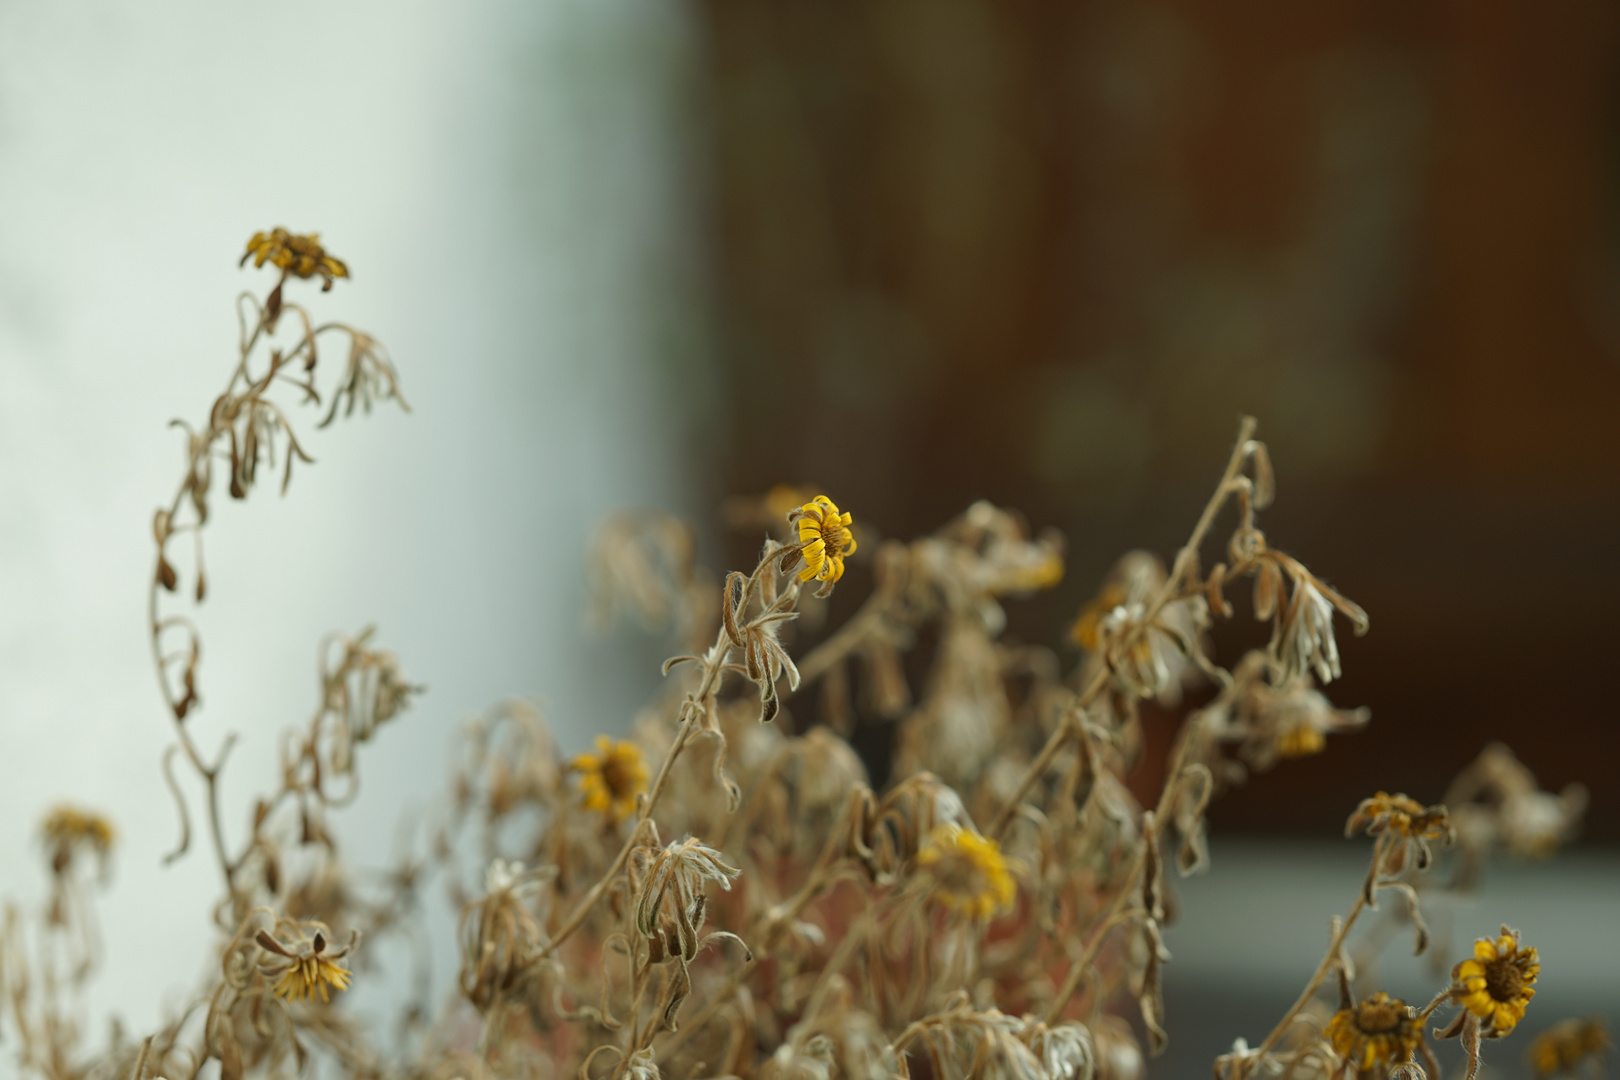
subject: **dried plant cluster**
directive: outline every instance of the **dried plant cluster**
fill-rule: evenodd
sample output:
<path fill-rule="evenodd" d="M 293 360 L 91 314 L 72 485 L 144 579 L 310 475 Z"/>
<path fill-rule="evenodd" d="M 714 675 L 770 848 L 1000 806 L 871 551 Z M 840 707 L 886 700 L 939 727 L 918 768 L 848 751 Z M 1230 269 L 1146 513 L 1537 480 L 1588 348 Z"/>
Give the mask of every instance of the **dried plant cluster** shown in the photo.
<path fill-rule="evenodd" d="M 100 955 L 91 900 L 115 837 L 103 817 L 65 806 L 42 829 L 53 891 L 39 920 L 8 906 L 0 948 L 11 1052 L 25 1073 L 59 1079 L 323 1074 L 376 1078 L 630 1078 L 1136 1080 L 1169 1037 L 1161 996 L 1170 877 L 1207 868 L 1205 809 L 1226 789 L 1367 724 L 1367 711 L 1335 708 L 1320 688 L 1340 674 L 1337 626 L 1368 629 L 1363 610 L 1269 540 L 1256 516 L 1274 497 L 1270 458 L 1246 419 L 1212 496 L 1170 565 L 1143 551 L 1126 554 L 1073 624 L 1083 662 L 1066 672 L 1058 651 L 1003 641 L 1004 605 L 1059 583 L 1064 569 L 1061 537 L 1030 534 L 1017 515 L 981 501 L 929 537 L 863 545 L 860 519 L 821 493 L 784 488 L 727 506 L 732 524 L 769 531 L 754 566 L 715 577 L 697 566 L 692 529 L 662 513 L 621 514 L 603 528 L 590 569 L 598 624 L 626 615 L 679 634 L 685 647 L 665 664 L 666 687 L 628 732 L 568 758 L 534 709 L 510 704 L 464 728 L 442 813 L 422 843 L 381 872 L 341 856 L 327 824 L 358 792 L 357 751 L 420 692 L 367 631 L 323 643 L 315 714 L 281 742 L 279 788 L 256 801 L 244 840 L 232 847 L 220 825 L 219 784 L 233 740 L 206 754 L 198 731 L 200 639 L 193 621 L 165 607 L 205 600 L 201 539 L 218 468 L 235 499 L 253 491 L 260 467 L 307 460 L 281 396 L 324 407 L 322 423 L 400 395 L 392 365 L 373 337 L 342 323 L 317 324 L 282 292 L 296 280 L 349 278 L 317 238 L 278 229 L 254 236 L 244 257 L 280 272 L 263 300 L 243 294 L 238 365 L 201 426 L 189 428 L 179 489 L 154 518 L 152 653 L 177 740 L 163 761 L 180 819 L 176 858 L 192 847 L 193 817 L 176 764 L 200 783 L 206 843 L 220 872 L 217 957 L 188 1005 L 138 1040 L 117 1032 L 101 1053 L 88 1048 L 79 993 Z M 1213 1064 L 1217 1079 L 1437 1077 L 1429 1039 L 1460 1039 L 1473 1077 L 1485 1042 L 1511 1033 L 1537 990 L 1538 953 L 1504 925 L 1446 971 L 1445 932 L 1431 948 L 1424 901 L 1472 885 L 1493 852 L 1546 856 L 1574 834 L 1584 792 L 1545 793 L 1505 747 L 1489 746 L 1436 806 L 1380 791 L 1353 809 L 1346 832 L 1370 837 L 1370 868 L 1295 1003 L 1253 1048 L 1241 1038 Z M 1435 996 L 1413 1007 L 1377 987 L 1377 946 L 1404 925 L 1439 962 Z M 452 997 L 433 1002 L 419 897 L 431 881 L 455 900 L 461 966 Z M 1124 780 L 1143 755 L 1142 703 L 1182 712 L 1158 798 L 1144 809 Z M 363 1024 L 345 1005 L 345 991 L 403 957 L 416 965 L 396 1024 Z M 1601 1024 L 1573 1019 L 1538 1040 L 1530 1057 L 1540 1076 L 1582 1068 L 1607 1047 Z M 1230 661 L 1216 655 L 1209 632 L 1241 587 L 1270 637 Z M 804 650 L 795 640 L 822 629 L 832 588 L 864 561 L 873 587 L 857 613 Z M 874 779 L 846 736 L 874 719 L 893 730 L 893 775 Z M 346 366 L 324 399 L 316 383 L 319 342 L 347 342 Z M 1220 521 L 1235 519 L 1218 563 L 1204 565 Z M 911 686 L 906 654 L 928 649 L 925 680 Z M 801 724 L 793 707 L 814 691 L 820 725 Z M 1372 911 L 1383 920 L 1353 939 L 1351 930 Z"/>

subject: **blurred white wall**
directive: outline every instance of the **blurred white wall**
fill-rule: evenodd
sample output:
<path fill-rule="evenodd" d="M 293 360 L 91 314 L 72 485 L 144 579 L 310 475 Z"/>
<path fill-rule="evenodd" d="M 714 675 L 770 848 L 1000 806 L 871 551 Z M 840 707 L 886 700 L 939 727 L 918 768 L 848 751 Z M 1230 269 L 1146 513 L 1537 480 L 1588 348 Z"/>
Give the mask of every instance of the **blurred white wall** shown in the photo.
<path fill-rule="evenodd" d="M 244 505 L 216 495 L 197 735 L 211 749 L 228 729 L 243 736 L 225 781 L 227 828 L 239 837 L 251 796 L 270 787 L 276 732 L 310 714 L 317 638 L 371 622 L 429 693 L 361 759 L 365 794 L 342 823 L 353 855 L 382 863 L 397 813 L 437 797 L 451 726 L 504 696 L 535 695 L 570 746 L 596 728 L 620 728 L 656 679 L 656 648 L 628 657 L 580 637 L 583 543 L 605 509 L 629 503 L 690 504 L 685 462 L 701 417 L 689 403 L 708 394 L 683 162 L 688 41 L 678 7 L 621 1 L 229 4 L 170 0 L 75 0 L 0 6 L 0 762 L 0 894 L 37 906 L 44 884 L 35 826 L 53 799 L 78 801 L 107 810 L 122 830 L 115 885 L 101 906 L 109 959 L 90 1001 L 98 1016 L 114 1008 L 139 1032 L 197 982 L 207 955 L 206 909 L 219 890 L 205 849 L 163 870 L 177 825 L 158 767 L 171 735 L 146 654 L 144 592 L 151 565 L 150 518 L 178 482 L 183 450 L 170 418 L 202 419 L 234 363 L 233 295 L 267 280 L 234 264 L 248 235 L 276 224 L 317 231 L 355 273 L 327 296 L 302 288 L 313 309 L 372 330 L 392 349 L 413 414 L 392 409 L 304 436 L 318 463 L 297 473 L 286 499 L 266 484 Z"/>

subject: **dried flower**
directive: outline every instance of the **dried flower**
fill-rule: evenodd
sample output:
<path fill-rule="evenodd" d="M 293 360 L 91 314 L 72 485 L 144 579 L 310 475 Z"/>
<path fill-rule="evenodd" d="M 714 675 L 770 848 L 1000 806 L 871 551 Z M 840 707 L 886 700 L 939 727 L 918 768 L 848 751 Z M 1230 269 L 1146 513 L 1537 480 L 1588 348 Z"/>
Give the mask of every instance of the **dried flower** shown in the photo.
<path fill-rule="evenodd" d="M 340 949 L 328 953 L 325 931 L 316 924 L 306 924 L 297 928 L 297 940 L 291 945 L 284 944 L 262 929 L 254 936 L 260 947 L 273 955 L 271 959 L 260 964 L 261 973 L 277 978 L 272 991 L 286 1001 L 302 1001 L 318 995 L 323 1003 L 329 1001 L 329 986 L 341 991 L 348 988 L 352 972 L 336 962 L 351 953 L 358 941 L 358 935 L 351 935 L 350 941 Z M 306 937 L 306 927 L 313 930 L 312 935 Z"/>
<path fill-rule="evenodd" d="M 636 928 L 644 937 L 655 938 L 660 934 L 659 917 L 666 898 L 670 900 L 677 939 L 668 951 L 690 960 L 699 948 L 698 932 L 703 922 L 706 899 L 703 889 L 705 882 L 716 881 L 729 892 L 732 880 L 742 872 L 722 860 L 721 853 L 693 838 L 670 843 L 657 854 L 648 868 L 636 899 Z"/>
<path fill-rule="evenodd" d="M 1344 835 L 1349 836 L 1363 825 L 1368 835 L 1382 837 L 1387 834 L 1393 838 L 1385 868 L 1387 872 L 1397 872 L 1404 866 L 1408 850 L 1415 851 L 1417 869 L 1425 869 L 1433 859 L 1429 841 L 1438 840 L 1449 843 L 1455 835 L 1446 807 L 1442 805 L 1426 807 L 1403 794 L 1390 794 L 1380 791 L 1374 796 L 1363 800 L 1347 821 Z"/>
<path fill-rule="evenodd" d="M 1380 991 L 1363 1000 L 1359 1005 L 1338 1009 L 1327 1023 L 1325 1034 L 1334 1051 L 1361 1072 L 1387 1068 L 1412 1056 L 1422 1038 L 1422 1024 L 1404 1002 Z"/>
<path fill-rule="evenodd" d="M 625 1064 L 624 1076 L 629 1080 L 660 1080 L 661 1074 L 654 1055 L 651 1048 L 644 1048 L 631 1055 Z"/>
<path fill-rule="evenodd" d="M 799 581 L 805 582 L 815 579 L 833 585 L 840 579 L 844 571 L 844 559 L 853 554 L 858 546 L 850 530 L 852 515 L 847 512 L 840 513 L 836 505 L 826 495 L 820 495 L 787 514 L 788 522 L 797 524 L 799 539 L 798 551 L 805 565 L 799 572 Z"/>
<path fill-rule="evenodd" d="M 1073 643 L 1088 652 L 1097 652 L 1101 644 L 1101 626 L 1103 618 L 1109 613 L 1126 602 L 1126 594 L 1123 585 L 1112 583 L 1107 585 L 1095 596 L 1086 602 L 1070 629 L 1070 637 Z"/>
<path fill-rule="evenodd" d="M 41 835 L 50 858 L 52 871 L 57 874 L 65 873 L 78 851 L 87 850 L 104 862 L 116 840 L 116 832 L 109 819 L 98 813 L 63 804 L 52 809 L 41 824 Z"/>
<path fill-rule="evenodd" d="M 1278 762 L 1316 754 L 1325 747 L 1327 735 L 1358 730 L 1368 724 L 1368 709 L 1344 710 L 1335 708 L 1315 686 L 1309 675 L 1301 675 L 1283 685 L 1274 686 L 1262 677 L 1249 680 L 1237 703 L 1234 719 L 1241 725 L 1242 741 L 1240 756 L 1256 770 L 1268 769 Z"/>
<path fill-rule="evenodd" d="M 650 773 L 637 746 L 631 742 L 618 740 L 603 735 L 596 738 L 597 752 L 577 755 L 569 766 L 580 774 L 584 809 L 601 813 L 614 824 L 636 813 L 637 797 L 647 790 Z"/>
<path fill-rule="evenodd" d="M 1024 1032 L 1024 1038 L 1032 1051 L 1041 1059 L 1047 1077 L 1051 1080 L 1091 1080 L 1096 1070 L 1096 1053 L 1090 1031 L 1081 1023 L 1074 1021 L 1050 1027 L 1037 1023 Z"/>
<path fill-rule="evenodd" d="M 935 885 L 934 897 L 946 908 L 963 913 L 973 920 L 986 920 L 1008 909 L 1016 894 L 1016 886 L 997 842 L 956 825 L 944 825 L 931 830 L 917 857 L 918 865 L 927 869 L 933 877 Z"/>
<path fill-rule="evenodd" d="M 1106 1015 L 1093 1027 L 1093 1039 L 1096 1052 L 1096 1080 L 1141 1080 L 1145 1070 L 1145 1059 L 1131 1026 L 1118 1016 Z"/>
<path fill-rule="evenodd" d="M 1533 1041 L 1527 1054 L 1527 1059 L 1538 1080 L 1543 1080 L 1556 1075 L 1573 1073 L 1585 1063 L 1609 1051 L 1609 1042 L 1606 1029 L 1602 1021 L 1594 1018 L 1572 1018 L 1561 1021 L 1545 1031 Z"/>
<path fill-rule="evenodd" d="M 1264 551 L 1262 542 L 1255 574 L 1254 604 L 1256 617 L 1264 619 L 1275 617 L 1271 649 L 1284 683 L 1308 671 L 1314 671 L 1321 682 L 1326 683 L 1342 674 L 1332 619 L 1335 608 L 1351 621 L 1356 635 L 1364 634 L 1370 625 L 1365 611 L 1314 576 L 1303 564 L 1277 551 Z M 1285 608 L 1279 610 L 1285 576 L 1293 581 L 1293 592 Z"/>
<path fill-rule="evenodd" d="M 1503 925 L 1499 937 L 1477 939 L 1473 957 L 1456 965 L 1452 972 L 1454 1000 L 1486 1024 L 1488 1034 L 1499 1036 L 1510 1033 L 1524 1014 L 1529 1001 L 1535 994 L 1534 986 L 1540 967 L 1536 948 L 1519 946 L 1519 932 Z"/>
<path fill-rule="evenodd" d="M 1582 784 L 1568 784 L 1557 795 L 1541 789 L 1533 773 L 1506 746 L 1493 742 L 1455 779 L 1446 792 L 1445 802 L 1452 810 L 1466 858 L 1476 863 L 1493 848 L 1500 846 L 1519 857 L 1544 858 L 1575 836 L 1588 801 L 1588 792 Z"/>
<path fill-rule="evenodd" d="M 1193 652 L 1201 648 L 1200 633 L 1208 621 L 1207 603 L 1202 596 L 1173 601 L 1153 611 L 1154 600 L 1168 579 L 1162 562 L 1149 552 L 1128 552 L 1115 565 L 1097 596 L 1086 604 L 1070 632 L 1071 639 L 1088 651 L 1088 668 L 1106 664 L 1124 687 L 1137 696 L 1175 704 L 1186 681 L 1198 674 Z"/>
<path fill-rule="evenodd" d="M 461 940 L 462 964 L 460 983 L 463 992 L 477 1009 L 486 1009 L 522 986 L 531 974 L 533 959 L 545 942 L 545 935 L 529 903 L 542 884 L 555 876 L 554 868 L 544 867 L 527 871 L 521 862 L 493 859 L 485 871 L 485 897 L 463 908 L 458 929 Z"/>
<path fill-rule="evenodd" d="M 319 233 L 295 234 L 282 227 L 277 227 L 267 232 L 256 232 L 249 241 L 239 265 L 245 265 L 249 258 L 253 258 L 255 267 L 262 267 L 267 261 L 291 275 L 303 279 L 319 276 L 324 280 L 322 291 L 329 291 L 336 278 L 350 278 L 350 271 L 344 262 L 328 254 L 320 242 Z"/>

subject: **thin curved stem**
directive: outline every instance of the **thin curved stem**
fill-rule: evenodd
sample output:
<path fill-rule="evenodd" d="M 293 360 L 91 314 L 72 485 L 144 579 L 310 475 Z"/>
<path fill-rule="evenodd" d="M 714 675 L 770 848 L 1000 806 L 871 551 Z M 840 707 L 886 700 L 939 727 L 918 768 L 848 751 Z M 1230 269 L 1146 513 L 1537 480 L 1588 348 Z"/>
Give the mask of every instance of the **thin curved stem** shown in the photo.
<path fill-rule="evenodd" d="M 1244 417 L 1241 422 L 1235 446 L 1215 491 L 1204 508 L 1187 542 L 1178 552 L 1170 572 L 1147 606 L 1145 615 L 1130 631 L 1121 645 L 1127 651 L 1153 624 L 1166 606 L 1183 595 L 1183 577 L 1192 569 L 1197 553 L 1221 508 L 1233 490 L 1249 453 L 1249 444 L 1257 425 L 1253 417 Z M 990 836 L 999 837 L 1029 792 L 1039 780 L 1076 727 L 1066 721 L 1055 729 L 1012 793 L 993 819 L 987 831 Z M 1105 664 L 1092 678 L 1071 706 L 1074 713 L 1082 713 L 1108 686 L 1114 672 Z"/>
<path fill-rule="evenodd" d="M 718 690 L 734 646 L 723 624 L 717 633 L 715 643 L 703 658 L 703 673 L 697 688 L 687 696 L 675 739 L 661 764 L 652 786 L 644 800 L 629 835 L 607 870 L 580 900 L 536 958 L 537 963 L 549 956 L 577 931 L 624 867 L 639 839 L 642 827 L 650 820 L 666 788 L 672 766 L 698 727 L 707 699 Z M 766 571 L 781 554 L 780 550 L 766 552 L 745 584 L 739 607 L 745 609 L 757 586 L 761 573 Z M 730 603 L 729 594 L 721 602 Z"/>

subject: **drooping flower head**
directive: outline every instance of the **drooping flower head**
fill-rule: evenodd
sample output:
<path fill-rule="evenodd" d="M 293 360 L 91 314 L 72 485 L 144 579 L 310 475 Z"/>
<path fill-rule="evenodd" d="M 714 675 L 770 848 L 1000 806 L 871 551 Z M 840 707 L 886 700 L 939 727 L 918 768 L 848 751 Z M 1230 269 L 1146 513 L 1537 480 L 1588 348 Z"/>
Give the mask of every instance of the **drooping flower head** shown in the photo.
<path fill-rule="evenodd" d="M 826 495 L 820 495 L 787 514 L 789 522 L 797 525 L 800 541 L 798 549 L 804 564 L 799 573 L 799 581 L 806 582 L 815 579 L 831 585 L 840 579 L 844 571 L 844 559 L 855 552 L 857 545 L 851 533 L 852 514 L 840 510 Z"/>
<path fill-rule="evenodd" d="M 996 841 L 950 823 L 931 830 L 917 855 L 917 863 L 932 875 L 936 886 L 932 896 L 948 909 L 960 912 L 976 920 L 986 920 L 1008 909 L 1016 895 L 1016 886 Z"/>
<path fill-rule="evenodd" d="M 1328 1021 L 1325 1033 L 1334 1050 L 1358 1071 L 1385 1070 L 1395 1063 L 1410 1060 L 1422 1037 L 1422 1022 L 1414 1017 L 1403 1000 L 1392 998 L 1385 992 L 1377 992 L 1356 1005 L 1339 1009 Z"/>
<path fill-rule="evenodd" d="M 1403 868 L 1409 854 L 1414 855 L 1417 869 L 1426 869 L 1432 860 L 1431 840 L 1449 844 L 1456 836 L 1445 805 L 1426 806 L 1403 794 L 1391 794 L 1380 791 L 1374 796 L 1363 800 L 1346 822 L 1345 836 L 1351 836 L 1358 828 L 1365 828 L 1366 833 L 1383 841 L 1387 833 L 1388 851 L 1383 867 L 1384 872 L 1397 873 Z"/>
<path fill-rule="evenodd" d="M 309 939 L 299 933 L 299 939 L 289 946 L 263 930 L 258 932 L 254 940 L 273 956 L 260 967 L 265 974 L 277 978 L 272 991 L 284 1000 L 293 1002 L 311 999 L 317 995 L 323 1003 L 330 1000 L 328 986 L 340 991 L 347 990 L 352 972 L 337 962 L 353 950 L 357 942 L 356 936 L 340 949 L 327 952 L 328 943 L 324 930 L 317 928 Z"/>
<path fill-rule="evenodd" d="M 1535 947 L 1520 947 L 1518 932 L 1503 925 L 1499 937 L 1477 939 L 1473 957 L 1457 964 L 1452 971 L 1454 999 L 1486 1024 L 1492 1035 L 1504 1035 L 1510 1033 L 1524 1014 L 1529 1001 L 1535 994 L 1534 984 L 1541 968 Z"/>
<path fill-rule="evenodd" d="M 262 267 L 267 261 L 290 275 L 305 279 L 320 276 L 324 281 L 322 291 L 329 291 L 336 278 L 350 278 L 350 273 L 346 263 L 328 254 L 320 242 L 318 233 L 294 234 L 281 226 L 266 232 L 258 232 L 249 240 L 240 264 L 245 265 L 249 258 L 253 258 L 255 267 Z"/>
<path fill-rule="evenodd" d="M 1570 1018 L 1553 1025 L 1533 1041 L 1526 1057 L 1538 1080 L 1543 1080 L 1561 1074 L 1572 1074 L 1592 1059 L 1607 1053 L 1610 1048 L 1606 1029 L 1602 1021 L 1594 1018 Z"/>
<path fill-rule="evenodd" d="M 41 824 L 41 833 L 54 873 L 61 874 L 68 868 L 77 852 L 88 851 L 104 864 L 115 841 L 116 833 L 110 821 L 101 814 L 62 804 L 52 809 Z"/>
<path fill-rule="evenodd" d="M 616 740 L 604 735 L 596 738 L 596 752 L 577 755 L 569 766 L 580 774 L 584 809 L 601 813 L 614 823 L 621 821 L 635 813 L 638 796 L 647 790 L 650 775 L 639 748 L 631 742 Z"/>

